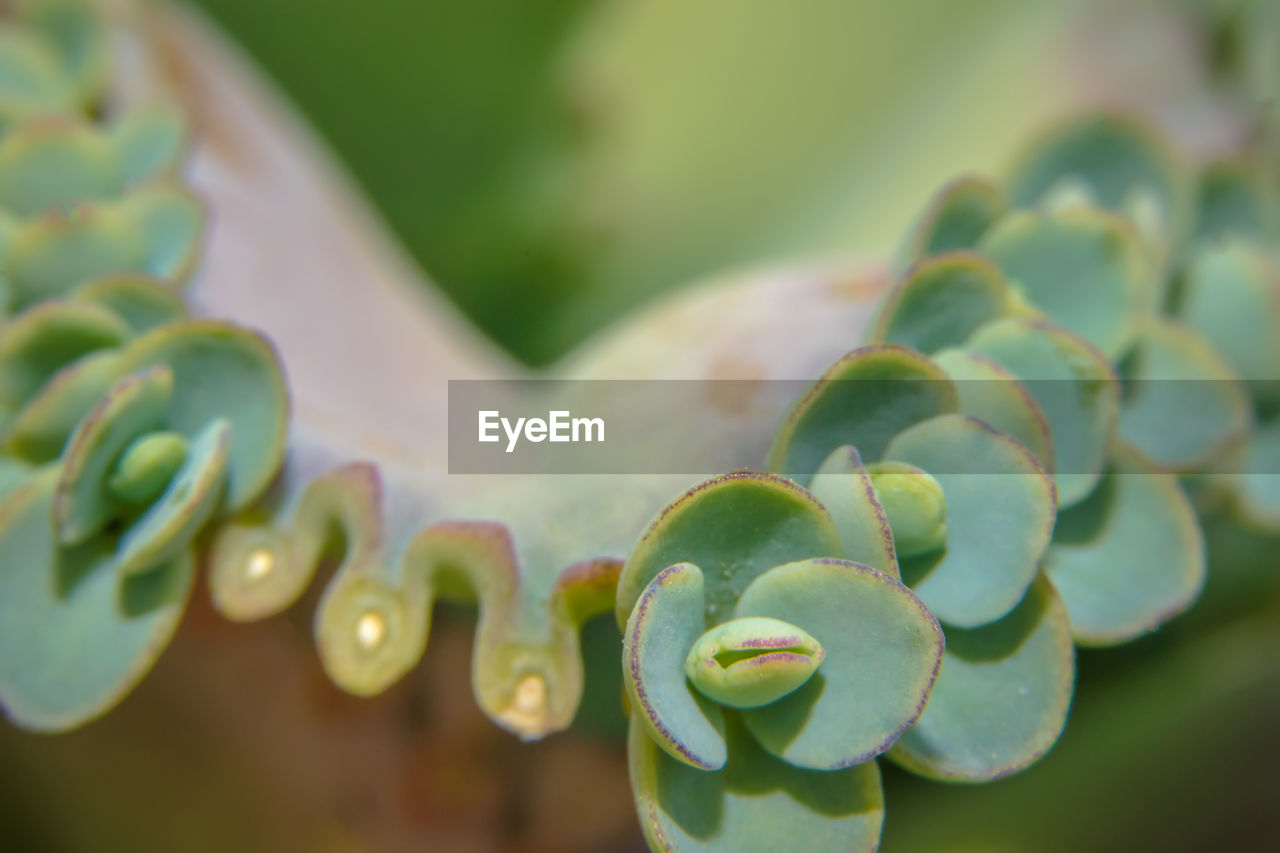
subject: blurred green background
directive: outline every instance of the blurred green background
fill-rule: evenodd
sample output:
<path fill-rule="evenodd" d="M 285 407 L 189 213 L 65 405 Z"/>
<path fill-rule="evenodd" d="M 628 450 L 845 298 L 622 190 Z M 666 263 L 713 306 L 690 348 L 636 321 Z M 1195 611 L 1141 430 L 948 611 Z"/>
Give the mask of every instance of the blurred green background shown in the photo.
<path fill-rule="evenodd" d="M 483 330 L 528 363 L 544 364 L 634 306 L 698 277 L 726 268 L 848 250 L 887 251 L 935 186 L 963 169 L 995 169 L 1008 157 L 1010 143 L 1063 107 L 1069 89 L 1060 66 L 1080 4 L 1010 0 L 851 2 L 847 0 L 649 0 L 645 2 L 466 0 L 201 0 L 203 5 L 277 80 L 354 173 L 417 261 Z"/>

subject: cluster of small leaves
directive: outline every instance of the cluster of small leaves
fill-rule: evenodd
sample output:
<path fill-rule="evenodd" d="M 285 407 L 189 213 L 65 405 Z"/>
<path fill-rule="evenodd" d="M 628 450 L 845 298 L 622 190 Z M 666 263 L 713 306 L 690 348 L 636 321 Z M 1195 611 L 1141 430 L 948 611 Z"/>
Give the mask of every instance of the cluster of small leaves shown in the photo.
<path fill-rule="evenodd" d="M 1151 631 L 1191 605 L 1204 582 L 1204 545 L 1195 509 L 1223 509 L 1264 530 L 1279 532 L 1275 386 L 1280 370 L 1280 276 L 1275 258 L 1275 192 L 1258 168 L 1241 163 L 1216 164 L 1193 174 L 1153 132 L 1127 118 L 1103 115 L 1057 127 L 1023 156 L 1005 187 L 975 176 L 953 182 L 932 201 L 904 248 L 899 273 L 861 347 L 834 364 L 786 417 L 767 462 L 776 475 L 734 474 L 699 486 L 662 511 L 628 560 L 618 587 L 618 618 L 626 627 L 623 664 L 632 711 L 631 762 L 638 811 L 654 849 L 742 849 L 795 843 L 853 849 L 875 847 L 882 811 L 872 758 L 881 754 L 919 775 L 950 781 L 985 782 L 1028 767 L 1053 746 L 1064 728 L 1074 686 L 1074 644 L 1114 645 Z M 946 641 L 939 665 L 923 638 L 930 627 Z"/>
<path fill-rule="evenodd" d="M 282 462 L 287 417 L 286 390 L 276 355 L 263 339 L 231 324 L 187 318 L 176 288 L 195 265 L 204 224 L 203 207 L 177 177 L 187 138 L 182 121 L 165 108 L 147 108 L 116 115 L 105 108 L 110 34 L 92 10 L 77 0 L 30 0 L 0 27 L 0 478 L 0 706 L 17 725 L 46 731 L 71 728 L 105 711 L 131 688 L 163 650 L 188 598 L 196 565 L 196 537 L 212 520 L 247 507 L 266 489 Z"/>

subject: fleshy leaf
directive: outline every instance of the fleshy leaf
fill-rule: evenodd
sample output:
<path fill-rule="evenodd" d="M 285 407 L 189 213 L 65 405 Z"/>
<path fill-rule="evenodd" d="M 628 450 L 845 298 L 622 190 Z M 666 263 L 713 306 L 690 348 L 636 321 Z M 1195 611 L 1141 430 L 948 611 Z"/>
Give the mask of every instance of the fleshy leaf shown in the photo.
<path fill-rule="evenodd" d="M 81 286 L 73 294 L 76 300 L 103 306 L 110 309 L 126 322 L 136 336 L 157 326 L 183 318 L 186 313 L 185 306 L 172 289 L 157 280 L 136 276 L 123 276 L 98 279 Z"/>
<path fill-rule="evenodd" d="M 856 349 L 832 365 L 791 410 L 774 440 L 767 467 L 805 484 L 836 447 L 854 445 L 864 461 L 878 461 L 890 439 L 904 428 L 939 414 L 957 411 L 957 392 L 945 372 L 925 356 L 905 347 L 881 345 Z"/>
<path fill-rule="evenodd" d="M 968 350 L 948 349 L 934 354 L 933 359 L 953 380 L 959 396 L 960 411 L 984 421 L 988 425 L 1017 439 L 1039 460 L 1046 471 L 1052 473 L 1055 469 L 1053 438 L 1048 420 L 1030 392 L 1008 369 L 989 357 Z"/>
<path fill-rule="evenodd" d="M 988 179 L 975 175 L 970 175 L 958 179 L 943 187 L 933 198 L 917 223 L 901 253 L 904 267 L 920 258 L 953 251 L 973 248 L 991 225 L 1003 215 L 1007 207 L 1007 202 L 1000 187 Z"/>
<path fill-rule="evenodd" d="M 1240 453 L 1239 471 L 1233 475 L 1236 494 L 1236 510 L 1244 519 L 1266 531 L 1280 533 L 1280 421 L 1272 421 L 1256 429 Z"/>
<path fill-rule="evenodd" d="M 105 142 L 90 125 L 67 116 L 52 115 L 40 117 L 24 123 L 6 135 L 0 143 L 0 206 L 22 217 L 32 216 L 53 209 L 64 209 L 79 201 L 103 199 L 117 194 L 124 188 L 125 180 L 117 160 Z"/>
<path fill-rule="evenodd" d="M 1241 240 L 1200 248 L 1188 262 L 1179 313 L 1183 321 L 1203 334 L 1234 367 L 1238 375 L 1254 384 L 1254 390 L 1264 401 L 1273 402 L 1280 396 L 1280 283 L 1280 264 L 1261 247 Z"/>
<path fill-rule="evenodd" d="M 56 468 L 44 469 L 0 507 L 0 614 L 0 703 L 11 720 L 24 727 L 52 731 L 70 729 L 109 710 L 145 674 L 167 643 L 181 615 L 194 575 L 194 557 L 189 551 L 154 571 L 121 580 L 110 565 L 112 541 L 98 538 L 83 549 L 58 550 L 52 508 Z"/>
<path fill-rule="evenodd" d="M 133 185 L 173 172 L 187 144 L 187 126 L 180 112 L 159 106 L 154 106 L 133 111 L 121 118 L 111 130 L 111 142 L 126 184 Z"/>
<path fill-rule="evenodd" d="M 185 549 L 216 510 L 222 497 L 222 488 L 227 472 L 230 441 L 230 424 L 217 418 L 191 440 L 186 458 L 166 489 L 136 521 L 130 525 L 120 539 L 114 564 L 119 572 L 126 575 L 140 573 L 173 558 L 174 554 Z"/>
<path fill-rule="evenodd" d="M 861 565 L 840 560 L 816 559 L 779 566 L 758 577 L 744 592 L 735 611 L 738 617 L 763 616 L 800 626 L 822 645 L 826 655 L 817 673 L 795 692 L 771 704 L 741 712 L 745 724 L 765 750 L 795 766 L 821 770 L 837 770 L 861 764 L 884 752 L 920 716 L 936 676 L 943 647 L 942 631 L 919 599 L 894 579 Z"/>
<path fill-rule="evenodd" d="M 967 347 L 1000 363 L 1022 381 L 1048 421 L 1053 435 L 1059 505 L 1064 508 L 1082 500 L 1093 488 L 1101 474 L 1119 414 L 1120 385 L 1111 365 L 1101 353 L 1076 335 L 1047 323 L 1007 317 L 983 328 L 967 343 Z"/>
<path fill-rule="evenodd" d="M 0 407 L 15 408 L 26 402 L 41 389 L 54 373 L 85 355 L 96 350 L 117 346 L 127 340 L 129 328 L 120 316 L 107 308 L 78 301 L 58 301 L 34 307 L 4 325 L 0 343 Z"/>
<path fill-rule="evenodd" d="M 624 683 L 636 722 L 645 729 L 648 737 L 674 759 L 704 770 L 722 769 L 727 758 L 723 716 L 718 706 L 695 690 L 686 676 L 685 659 L 704 629 L 703 575 L 695 565 L 681 562 L 662 570 L 646 587 L 629 618 L 624 632 L 622 658 Z"/>
<path fill-rule="evenodd" d="M 1060 514 L 1044 568 L 1069 612 L 1075 640 L 1081 644 L 1106 645 L 1123 642 L 1153 629 L 1187 608 L 1198 595 L 1205 578 L 1205 551 L 1199 524 L 1175 477 L 1169 474 L 1108 472 L 1088 500 Z"/>
<path fill-rule="evenodd" d="M 1056 509 L 1053 482 L 1028 450 L 1012 438 L 967 415 L 944 415 L 916 425 L 897 436 L 886 451 L 886 459 L 905 462 L 931 473 L 945 495 L 947 511 L 946 549 L 899 562 L 903 578 L 941 622 L 970 629 L 1002 617 L 1018 604 L 1035 577 L 1053 528 Z"/>
<path fill-rule="evenodd" d="M 868 566 L 895 578 L 899 577 L 896 551 L 888 518 L 878 500 L 873 483 L 855 448 L 846 446 L 836 449 L 818 469 L 810 485 L 811 492 L 831 514 L 838 530 L 843 547 L 842 555 L 845 559 Z"/>
<path fill-rule="evenodd" d="M 1002 620 L 980 628 L 967 630 L 945 626 L 946 648 L 939 674 L 925 711 L 918 723 L 898 740 L 888 757 L 915 773 L 943 781 L 983 782 L 1011 775 L 1035 762 L 1054 745 L 1066 724 L 1074 683 L 1074 652 L 1067 612 L 1049 582 L 1042 577 L 1033 584 L 1023 602 Z"/>
<path fill-rule="evenodd" d="M 775 702 L 799 688 L 812 676 L 825 657 L 824 649 L 811 635 L 794 625 L 768 617 L 743 617 L 730 620 L 709 630 L 695 641 L 685 660 L 684 668 L 690 682 L 706 697 L 724 706 L 741 709 L 756 708 Z"/>
<path fill-rule="evenodd" d="M 105 349 L 92 352 L 54 374 L 41 390 L 20 409 L 7 428 L 6 449 L 30 461 L 39 462 L 51 461 L 58 456 L 76 426 L 118 377 L 119 349 Z"/>
<path fill-rule="evenodd" d="M 1203 336 L 1187 326 L 1171 321 L 1153 319 L 1142 327 L 1133 350 L 1120 368 L 1127 384 L 1118 427 L 1118 438 L 1147 466 L 1176 473 L 1203 468 L 1244 438 L 1251 422 L 1251 400 L 1231 366 Z"/>
<path fill-rule="evenodd" d="M 1096 200 L 1111 210 L 1122 211 L 1136 191 L 1153 193 L 1163 210 L 1173 211 L 1180 200 L 1180 163 L 1159 134 L 1133 119 L 1118 115 L 1101 115 L 1071 121 L 1049 130 L 1023 154 L 1009 181 L 1009 194 L 1016 206 L 1034 205 L 1066 178 L 1084 182 Z"/>
<path fill-rule="evenodd" d="M 705 581 L 706 615 L 703 630 L 729 617 L 741 593 L 760 574 L 783 563 L 840 553 L 840 538 L 832 518 L 810 493 L 788 480 L 767 474 L 742 472 L 725 475 L 699 484 L 664 509 L 648 527 L 625 564 L 618 585 L 616 610 L 620 626 L 625 623 L 646 585 L 665 568 L 684 561 L 700 567 Z"/>
<path fill-rule="evenodd" d="M 278 360 L 269 342 L 260 335 L 231 324 L 216 321 L 196 320 L 166 324 L 136 339 L 125 349 L 119 368 L 126 375 L 154 365 L 165 365 L 173 371 L 174 391 L 166 427 L 193 439 L 212 421 L 221 417 L 229 421 L 231 445 L 226 497 L 228 512 L 244 507 L 262 493 L 282 464 L 288 417 L 287 392 Z"/>
<path fill-rule="evenodd" d="M 68 442 L 63 458 L 54 500 L 55 525 L 59 532 L 59 541 L 67 545 L 80 544 L 101 531 L 120 512 L 119 501 L 109 490 L 109 475 L 123 451 L 138 437 L 161 427 L 173 390 L 173 373 L 164 367 L 154 367 L 121 380 L 110 389 L 77 427 Z"/>
<path fill-rule="evenodd" d="M 1072 207 L 1048 212 L 1022 211 L 1007 216 L 985 236 L 979 250 L 990 257 L 1028 301 L 1044 312 L 1054 322 L 1084 338 L 1113 360 L 1122 354 L 1131 342 L 1139 322 L 1154 306 L 1154 275 L 1139 236 L 1125 221 L 1112 214 L 1086 207 Z"/>
<path fill-rule="evenodd" d="M 140 231 L 145 249 L 143 265 L 138 271 L 160 279 L 175 281 L 184 279 L 194 265 L 205 224 L 205 215 L 202 205 L 191 191 L 177 185 L 159 184 L 130 194 L 122 201 L 122 206 Z"/>
<path fill-rule="evenodd" d="M 1274 235 L 1277 218 L 1276 200 L 1265 191 L 1267 177 L 1265 171 L 1254 164 L 1243 162 L 1222 162 L 1209 167 L 1200 177 L 1196 201 L 1197 210 L 1196 235 L 1201 239 L 1211 241 L 1222 240 L 1234 236 L 1262 240 Z"/>
<path fill-rule="evenodd" d="M 891 289 L 882 302 L 867 339 L 868 344 L 894 344 L 912 348 L 924 353 L 933 353 L 940 349 L 961 344 L 982 325 L 1011 312 L 1011 291 L 1001 272 L 987 258 L 968 252 L 954 252 L 920 261 Z"/>
<path fill-rule="evenodd" d="M 879 771 L 874 761 L 843 770 L 823 773 L 796 768 L 762 751 L 733 713 L 726 714 L 729 756 L 725 769 L 710 774 L 674 760 L 648 737 L 644 726 L 633 712 L 628 741 L 628 754 L 632 788 L 642 829 L 651 848 L 662 851 L 791 850 L 801 838 L 807 850 L 874 851 L 879 843 L 884 808 Z"/>

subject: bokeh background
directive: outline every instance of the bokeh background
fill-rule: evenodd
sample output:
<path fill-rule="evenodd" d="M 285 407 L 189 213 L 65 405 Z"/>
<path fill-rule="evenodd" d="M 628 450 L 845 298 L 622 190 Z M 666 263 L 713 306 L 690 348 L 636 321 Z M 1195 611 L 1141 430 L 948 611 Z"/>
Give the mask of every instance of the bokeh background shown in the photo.
<path fill-rule="evenodd" d="M 345 164 L 423 271 L 485 333 L 528 365 L 545 365 L 628 312 L 694 280 L 723 270 L 848 254 L 886 258 L 933 188 L 964 170 L 998 172 L 1031 131 L 1082 104 L 1130 108 L 1171 130 L 1192 157 L 1226 149 L 1274 120 L 1275 34 L 1255 26 L 1269 0 L 1113 0 L 1099 3 L 1014 0 L 422 0 L 205 0 L 199 3 L 279 84 Z M 405 682 L 372 702 L 345 697 L 326 682 L 310 644 L 314 596 L 265 624 L 231 627 L 198 597 L 176 640 L 151 677 L 112 714 L 71 735 L 37 738 L 0 725 L 0 848 L 24 851 L 643 850 L 627 789 L 617 671 L 617 631 L 606 618 L 587 627 L 588 698 L 572 732 L 524 747 L 479 716 L 469 693 L 470 616 L 447 611 L 438 619 L 424 664 Z M 886 851 L 1280 850 L 1280 556 L 1243 530 L 1213 528 L 1211 586 L 1198 608 L 1156 635 L 1119 650 L 1080 653 L 1080 687 L 1065 738 L 1042 763 L 1017 777 L 980 787 L 937 785 L 886 767 Z"/>

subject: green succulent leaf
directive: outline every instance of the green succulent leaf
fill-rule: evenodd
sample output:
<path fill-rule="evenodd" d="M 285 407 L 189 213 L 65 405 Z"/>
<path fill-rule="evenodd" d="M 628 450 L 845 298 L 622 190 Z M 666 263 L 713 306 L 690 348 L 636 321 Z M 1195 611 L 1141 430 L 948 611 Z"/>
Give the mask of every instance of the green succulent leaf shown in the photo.
<path fill-rule="evenodd" d="M 1189 259 L 1178 314 L 1186 324 L 1200 332 L 1234 367 L 1238 375 L 1254 384 L 1252 389 L 1264 402 L 1274 402 L 1280 395 L 1277 388 L 1280 377 L 1280 267 L 1273 256 L 1260 246 L 1240 239 L 1202 247 Z"/>
<path fill-rule="evenodd" d="M 173 372 L 161 365 L 121 379 L 108 391 L 78 425 L 67 444 L 56 489 L 54 505 L 55 525 L 59 532 L 59 541 L 66 545 L 78 545 L 99 533 L 120 514 L 120 503 L 109 487 L 110 473 L 125 450 L 138 436 L 161 429 L 173 393 L 174 381 Z"/>
<path fill-rule="evenodd" d="M 716 477 L 697 486 L 666 507 L 648 527 L 625 564 L 618 584 L 616 612 L 620 626 L 625 624 L 645 588 L 664 568 L 684 561 L 700 567 L 705 582 L 706 610 L 704 630 L 730 616 L 741 594 L 755 578 L 775 566 L 804 559 L 840 554 L 840 536 L 830 515 L 811 494 L 789 480 L 766 474 L 743 472 Z"/>
<path fill-rule="evenodd" d="M 1094 208 L 1073 206 L 1045 212 L 1026 210 L 1010 214 L 987 233 L 978 249 L 989 256 L 1026 299 L 1056 323 L 1084 338 L 1114 360 L 1130 345 L 1140 320 L 1153 309 L 1156 298 L 1154 272 L 1138 233 L 1122 218 Z"/>
<path fill-rule="evenodd" d="M 0 407 L 15 409 L 33 398 L 57 371 L 91 352 L 120 345 L 129 337 L 129 327 L 121 317 L 109 308 L 85 302 L 66 300 L 39 305 L 6 323 L 0 336 Z"/>
<path fill-rule="evenodd" d="M 58 57 L 47 42 L 31 31 L 13 27 L 0 28 L 0 136 L 18 122 L 36 114 L 74 111 L 78 105 L 75 83 Z"/>
<path fill-rule="evenodd" d="M 24 22 L 40 34 L 56 53 L 60 66 L 67 70 L 75 83 L 75 88 L 81 101 L 87 102 L 97 97 L 105 86 L 111 64 L 111 48 L 110 41 L 101 11 L 84 0 L 19 0 L 19 14 Z"/>
<path fill-rule="evenodd" d="M 1205 337 L 1189 327 L 1172 321 L 1151 319 L 1142 327 L 1134 346 L 1121 368 L 1126 385 L 1117 434 L 1129 452 L 1137 456 L 1144 465 L 1167 471 L 1182 472 L 1203 468 L 1243 439 L 1251 425 L 1251 403 L 1245 387 L 1232 368 Z"/>
<path fill-rule="evenodd" d="M 873 464 L 870 470 L 872 481 L 877 497 L 889 521 L 891 533 L 899 556 L 905 559 L 936 551 L 947 542 L 946 501 L 940 485 L 928 472 L 907 463 L 886 460 Z"/>
<path fill-rule="evenodd" d="M 817 850 L 871 851 L 877 848 L 883 821 L 883 797 L 878 769 L 874 761 L 832 772 L 816 772 L 797 768 L 768 754 L 757 745 L 733 713 L 727 713 L 728 761 L 723 771 L 708 773 L 673 759 L 648 737 L 646 728 L 633 711 L 628 742 L 629 767 L 633 793 L 645 838 L 654 851 L 790 850 L 801 840 L 805 848 Z"/>
<path fill-rule="evenodd" d="M 151 106 L 133 111 L 120 118 L 110 132 L 110 144 L 119 163 L 126 185 L 133 186 L 174 172 L 188 144 L 188 132 L 186 122 L 179 111 L 161 106 Z"/>
<path fill-rule="evenodd" d="M 856 349 L 832 365 L 791 410 L 780 429 L 769 454 L 768 468 L 806 484 L 835 448 L 847 445 L 855 446 L 864 461 L 878 461 L 890 440 L 904 428 L 934 416 L 957 411 L 958 397 L 953 384 L 940 367 L 919 352 L 900 346 L 878 345 Z"/>
<path fill-rule="evenodd" d="M 802 627 L 826 652 L 820 667 L 799 689 L 773 703 L 740 712 L 746 725 L 765 750 L 793 765 L 819 770 L 838 770 L 861 764 L 884 752 L 920 716 L 936 676 L 943 647 L 942 631 L 921 601 L 895 579 L 855 563 L 832 559 L 814 559 L 779 566 L 758 577 L 744 592 L 734 613 L 738 617 L 766 617 Z"/>
<path fill-rule="evenodd" d="M 230 453 L 226 492 L 227 510 L 234 511 L 249 505 L 267 486 L 282 465 L 288 420 L 287 390 L 278 360 L 268 340 L 255 333 L 221 321 L 195 320 L 166 324 L 135 339 L 122 354 L 118 370 L 125 376 L 160 364 L 173 372 L 174 389 L 165 426 L 194 440 L 213 421 L 224 417 L 230 425 Z"/>
<path fill-rule="evenodd" d="M 185 549 L 218 508 L 229 462 L 230 426 L 226 420 L 216 419 L 191 440 L 185 460 L 165 490 L 125 532 L 120 538 L 114 564 L 117 570 L 126 575 L 142 573 L 173 558 L 175 554 Z"/>
<path fill-rule="evenodd" d="M 843 548 L 842 553 L 846 559 L 869 567 L 895 578 L 899 577 L 897 557 L 888 518 L 878 499 L 872 481 L 855 447 L 845 446 L 836 449 L 818 469 L 810 484 L 810 492 L 830 513 L 837 527 Z"/>
<path fill-rule="evenodd" d="M 912 427 L 895 438 L 886 451 L 886 459 L 906 463 L 931 472 L 945 496 L 947 519 L 946 547 L 940 551 L 900 561 L 903 578 L 937 618 L 948 624 L 972 629 L 1004 616 L 1021 600 L 1037 573 L 1037 565 L 1048 545 L 1057 507 L 1052 480 L 1026 448 L 1010 437 L 973 418 L 962 415 L 943 415 Z"/>
<path fill-rule="evenodd" d="M 137 276 L 120 276 L 95 280 L 76 289 L 73 294 L 76 300 L 108 308 L 126 322 L 135 336 L 156 327 L 185 317 L 187 311 L 181 300 L 172 289 L 158 280 Z"/>
<path fill-rule="evenodd" d="M 685 659 L 685 671 L 691 683 L 706 697 L 727 707 L 742 709 L 757 708 L 777 701 L 802 686 L 815 673 L 825 656 L 823 646 L 804 630 L 783 621 L 766 617 L 744 617 L 730 620 L 711 629 L 696 640 Z"/>
<path fill-rule="evenodd" d="M 921 258 L 958 250 L 971 249 L 977 245 L 982 236 L 1007 210 L 1007 202 L 1000 187 L 988 179 L 974 174 L 960 178 L 944 186 L 931 200 L 900 253 L 904 267 Z"/>
<path fill-rule="evenodd" d="M 53 524 L 53 499 L 57 467 L 41 470 L 0 506 L 0 613 L 0 704 L 13 722 L 27 728 L 50 731 L 70 729 L 109 710 L 145 674 L 166 645 L 179 620 L 193 580 L 195 561 L 190 551 L 148 573 L 121 579 L 112 567 L 112 542 L 98 538 L 82 549 L 60 550 Z"/>
<path fill-rule="evenodd" d="M 49 462 L 57 458 L 74 428 L 118 377 L 119 349 L 105 349 L 92 352 L 56 372 L 38 393 L 22 407 L 8 425 L 5 446 L 7 450 L 35 463 Z"/>
<path fill-rule="evenodd" d="M 1073 634 L 1078 644 L 1115 645 L 1152 630 L 1187 608 L 1196 599 L 1203 585 L 1206 571 L 1204 542 L 1196 515 L 1174 476 L 1166 474 L 1108 472 L 1088 500 L 1060 514 L 1044 568 L 1070 615 Z"/>
<path fill-rule="evenodd" d="M 1175 211 L 1183 195 L 1181 166 L 1176 156 L 1158 133 L 1130 117 L 1112 114 L 1073 120 L 1050 129 L 1021 156 L 1008 182 L 1010 198 L 1016 206 L 1033 206 L 1065 179 L 1083 182 L 1097 202 L 1114 211 L 1123 212 L 1135 193 L 1150 192 L 1165 211 Z"/>
<path fill-rule="evenodd" d="M 1000 271 L 987 259 L 969 252 L 958 251 L 919 261 L 889 292 L 882 302 L 867 339 L 868 344 L 896 344 L 927 353 L 963 343 L 973 332 L 988 322 L 1011 312 L 1014 306 L 1011 290 Z"/>
<path fill-rule="evenodd" d="M 1235 511 L 1254 526 L 1273 533 L 1280 533 L 1280 421 L 1271 421 L 1257 428 L 1239 454 L 1239 468 L 1232 478 L 1235 489 Z"/>
<path fill-rule="evenodd" d="M 914 773 L 944 781 L 984 782 L 1010 775 L 1034 763 L 1055 743 L 1065 726 L 1074 684 L 1074 654 L 1068 613 L 1050 583 L 1042 577 L 1033 584 L 1023 602 L 1000 621 L 979 628 L 966 630 L 944 626 L 947 648 L 928 704 L 918 723 L 898 740 L 888 757 Z"/>
<path fill-rule="evenodd" d="M 120 193 L 125 185 L 125 176 L 118 160 L 104 138 L 88 123 L 66 115 L 40 116 L 23 123 L 7 134 L 0 143 L 0 207 L 25 218 L 55 209 L 65 209 L 77 202 L 110 198 Z"/>
<path fill-rule="evenodd" d="M 960 349 L 947 349 L 934 354 L 933 359 L 953 380 L 959 396 L 960 412 L 977 418 L 997 430 L 1006 433 L 1019 441 L 1039 460 L 1046 471 L 1052 473 L 1055 469 L 1053 438 L 1049 422 L 1027 387 L 1018 381 L 1014 374 L 994 359 L 972 351 Z"/>
<path fill-rule="evenodd" d="M 1071 506 L 1086 497 L 1100 478 L 1119 415 L 1120 385 L 1111 363 L 1095 348 L 1076 335 L 1047 323 L 1017 318 L 1008 318 L 994 322 L 978 331 L 967 344 L 968 349 L 997 361 L 1023 382 L 1050 425 L 1053 438 L 1059 507 Z"/>
<path fill-rule="evenodd" d="M 667 567 L 650 581 L 630 615 L 624 632 L 622 659 L 625 688 L 638 726 L 645 728 L 647 737 L 678 761 L 703 770 L 719 770 L 727 760 L 723 717 L 719 707 L 692 687 L 685 669 L 686 659 L 703 632 L 705 607 L 702 572 L 693 564 L 683 563 Z"/>
<path fill-rule="evenodd" d="M 1235 236 L 1262 241 L 1275 235 L 1278 215 L 1275 197 L 1267 192 L 1267 176 L 1265 170 L 1255 163 L 1236 161 L 1230 161 L 1212 165 L 1201 174 L 1197 188 L 1196 205 L 1196 236 L 1207 242 L 1220 241 Z"/>

